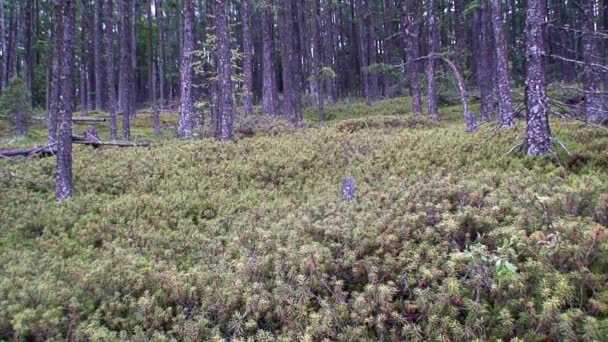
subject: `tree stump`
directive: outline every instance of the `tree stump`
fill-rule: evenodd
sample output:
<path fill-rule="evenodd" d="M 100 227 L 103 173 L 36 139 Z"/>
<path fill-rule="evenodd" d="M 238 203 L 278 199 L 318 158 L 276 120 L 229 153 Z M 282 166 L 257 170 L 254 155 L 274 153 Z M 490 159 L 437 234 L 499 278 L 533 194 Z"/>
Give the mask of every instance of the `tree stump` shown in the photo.
<path fill-rule="evenodd" d="M 95 127 L 89 126 L 84 130 L 83 135 L 86 142 L 101 142 L 97 131 Z"/>
<path fill-rule="evenodd" d="M 346 177 L 342 179 L 341 183 L 342 199 L 345 201 L 349 201 L 347 202 L 354 200 L 356 196 L 356 189 L 354 179 L 353 179 L 349 177 Z"/>

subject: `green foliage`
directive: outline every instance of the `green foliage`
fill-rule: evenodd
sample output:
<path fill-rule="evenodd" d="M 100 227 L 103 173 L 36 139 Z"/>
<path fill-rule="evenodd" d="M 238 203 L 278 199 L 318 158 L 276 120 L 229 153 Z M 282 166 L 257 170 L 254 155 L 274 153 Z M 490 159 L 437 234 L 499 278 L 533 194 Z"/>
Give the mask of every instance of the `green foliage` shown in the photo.
<path fill-rule="evenodd" d="M 0 97 L 0 115 L 19 135 L 25 135 L 28 126 L 30 125 L 32 117 L 31 96 L 24 83 L 20 78 L 13 78 L 5 89 Z"/>
<path fill-rule="evenodd" d="M 551 159 L 504 157 L 522 128 L 497 131 L 489 142 L 483 129 L 475 135 L 465 134 L 456 109 L 442 109 L 440 123 L 408 116 L 409 99 L 384 100 L 369 108 L 357 101 L 327 107 L 335 120 L 320 128 L 297 129 L 279 120 L 250 118 L 238 124 L 255 133 L 235 143 L 169 141 L 148 149 L 94 149 L 78 146 L 74 150 L 75 198 L 58 207 L 53 200 L 54 160 L 50 157 L 18 164 L 3 163 L 1 167 L 28 180 L 0 177 L 0 339 L 63 339 L 117 341 L 132 340 L 219 340 L 254 341 L 328 340 L 345 341 L 376 340 L 602 340 L 608 333 L 608 186 L 605 169 L 595 162 L 605 156 L 608 136 L 605 132 L 577 124 L 553 122 L 553 132 L 574 154 L 585 155 L 587 162 L 570 171 Z M 355 180 L 358 192 L 356 201 L 342 202 L 339 183 L 346 174 Z"/>

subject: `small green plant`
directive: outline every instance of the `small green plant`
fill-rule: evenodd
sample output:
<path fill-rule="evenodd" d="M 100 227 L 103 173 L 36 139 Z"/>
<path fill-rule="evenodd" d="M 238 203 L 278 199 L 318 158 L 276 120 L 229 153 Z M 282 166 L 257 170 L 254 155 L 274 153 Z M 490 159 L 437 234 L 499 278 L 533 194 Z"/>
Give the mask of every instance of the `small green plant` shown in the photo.
<path fill-rule="evenodd" d="M 20 78 L 13 78 L 5 89 L 0 97 L 0 114 L 4 121 L 5 119 L 16 135 L 24 136 L 27 135 L 28 126 L 30 125 L 33 111 L 31 104 L 31 96 L 24 83 Z"/>

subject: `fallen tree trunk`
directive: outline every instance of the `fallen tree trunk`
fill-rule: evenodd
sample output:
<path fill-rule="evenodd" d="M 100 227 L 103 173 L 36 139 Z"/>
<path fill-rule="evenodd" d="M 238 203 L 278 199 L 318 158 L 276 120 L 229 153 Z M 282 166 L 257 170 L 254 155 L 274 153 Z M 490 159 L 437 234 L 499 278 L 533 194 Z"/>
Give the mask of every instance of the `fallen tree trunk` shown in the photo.
<path fill-rule="evenodd" d="M 90 146 L 97 147 L 102 146 L 125 147 L 148 147 L 152 144 L 148 142 L 135 142 L 131 143 L 127 142 L 114 142 L 92 141 L 88 141 L 81 137 L 78 137 L 83 140 L 73 140 L 73 144 L 77 144 Z"/>
<path fill-rule="evenodd" d="M 73 117 L 72 120 L 72 122 L 79 123 L 87 123 L 102 122 L 106 122 L 106 118 L 102 117 Z"/>
<path fill-rule="evenodd" d="M 30 148 L 14 149 L 4 150 L 0 151 L 0 157 L 6 157 L 8 158 L 20 156 L 43 156 L 54 155 L 57 151 L 56 144 L 51 145 L 39 146 Z"/>

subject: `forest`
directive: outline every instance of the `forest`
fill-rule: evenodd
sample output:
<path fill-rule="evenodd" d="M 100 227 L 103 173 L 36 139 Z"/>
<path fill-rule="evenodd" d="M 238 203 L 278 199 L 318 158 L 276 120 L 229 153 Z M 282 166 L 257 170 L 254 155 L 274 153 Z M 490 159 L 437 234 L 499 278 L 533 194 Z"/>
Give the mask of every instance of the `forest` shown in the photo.
<path fill-rule="evenodd" d="M 608 0 L 0 0 L 0 341 L 607 341 L 608 332 Z"/>

